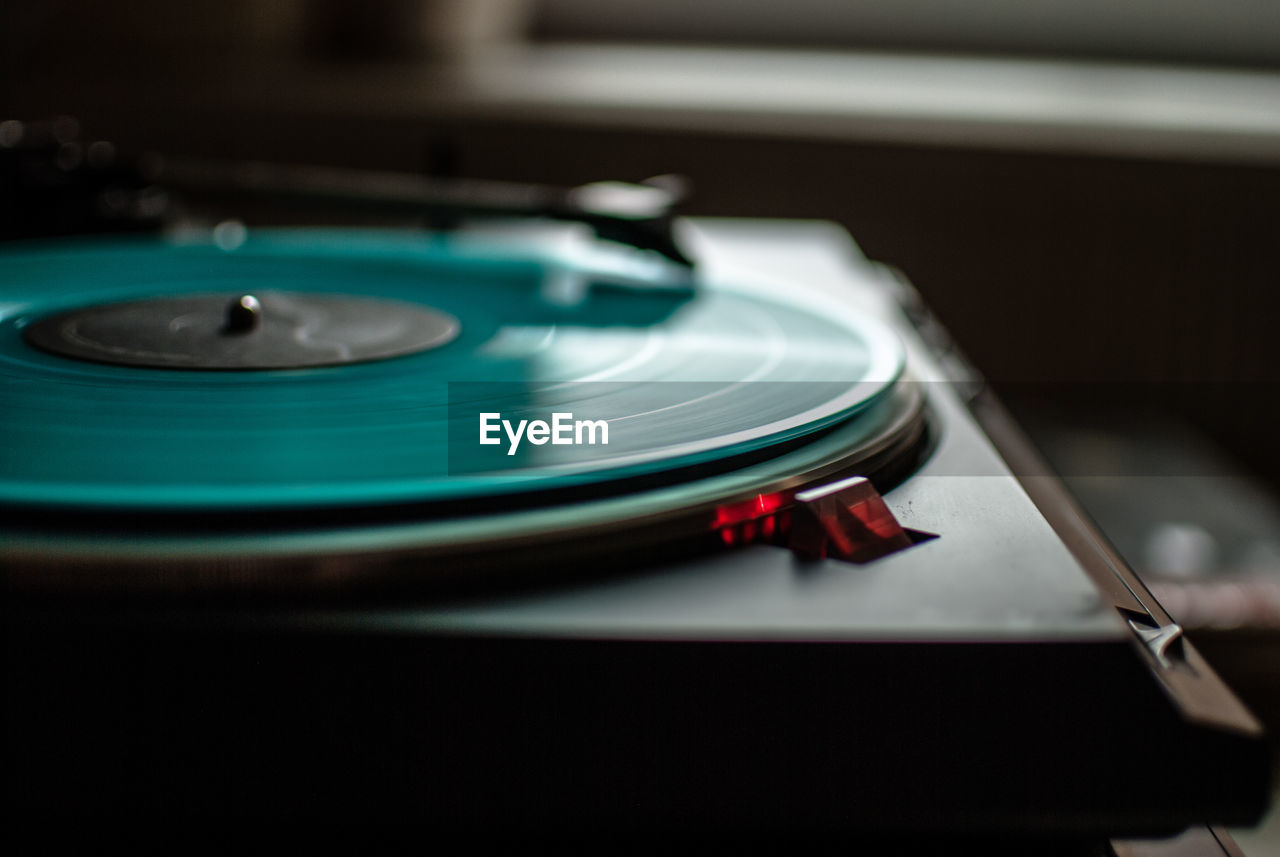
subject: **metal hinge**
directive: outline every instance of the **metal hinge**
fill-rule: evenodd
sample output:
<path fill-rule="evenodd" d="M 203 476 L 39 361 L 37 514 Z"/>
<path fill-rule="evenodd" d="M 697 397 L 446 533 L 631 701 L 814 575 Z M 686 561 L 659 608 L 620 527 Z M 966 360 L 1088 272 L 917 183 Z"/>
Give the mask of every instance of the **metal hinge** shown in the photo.
<path fill-rule="evenodd" d="M 1134 613 L 1126 610 L 1122 611 L 1127 616 L 1128 624 L 1162 667 L 1171 669 L 1175 664 L 1186 664 L 1184 646 L 1184 629 L 1176 623 L 1159 624 L 1148 615 Z"/>

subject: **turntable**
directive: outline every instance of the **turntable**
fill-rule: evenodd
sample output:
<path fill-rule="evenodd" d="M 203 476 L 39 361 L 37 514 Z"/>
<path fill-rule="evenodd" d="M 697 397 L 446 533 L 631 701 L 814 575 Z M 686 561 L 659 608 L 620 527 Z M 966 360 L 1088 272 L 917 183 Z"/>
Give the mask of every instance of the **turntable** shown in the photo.
<path fill-rule="evenodd" d="M 907 284 L 862 257 L 839 227 L 813 222 L 648 220 L 619 234 L 615 187 L 608 204 L 538 210 L 595 231 L 531 221 L 439 230 L 185 228 L 158 236 L 19 241 L 0 253 L 0 484 L 9 658 L 7 800 L 22 811 L 153 817 L 381 817 L 484 832 L 661 835 L 677 831 L 830 835 L 910 847 L 960 842 L 1092 848 L 1114 837 L 1173 835 L 1189 826 L 1252 822 L 1266 798 L 1267 763 L 1259 728 L 1036 458 Z M 405 187 L 365 181 L 384 206 Z"/>

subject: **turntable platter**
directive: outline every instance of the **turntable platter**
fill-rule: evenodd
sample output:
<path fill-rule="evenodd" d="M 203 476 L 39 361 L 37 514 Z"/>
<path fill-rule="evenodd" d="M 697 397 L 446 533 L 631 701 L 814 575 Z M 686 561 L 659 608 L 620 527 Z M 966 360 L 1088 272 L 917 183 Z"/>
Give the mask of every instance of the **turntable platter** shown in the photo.
<path fill-rule="evenodd" d="M 460 252 L 446 240 L 346 230 L 262 232 L 235 249 L 134 240 L 19 249 L 0 256 L 0 504 L 106 509 L 267 510 L 390 504 L 507 495 L 722 464 L 824 431 L 875 405 L 893 389 L 905 363 L 902 346 L 889 330 L 857 313 L 823 314 L 798 303 L 736 291 L 731 284 L 685 290 L 600 282 L 561 264 L 508 251 Z M 103 350 L 125 347 L 110 339 L 85 353 L 56 343 L 60 321 L 88 319 L 100 329 L 127 317 L 131 307 L 161 307 L 162 328 L 183 314 L 173 308 L 202 296 L 262 296 L 261 307 L 378 304 L 421 334 L 407 345 L 349 360 L 182 367 L 173 361 L 104 360 Z M 222 337 L 235 348 L 273 326 Z M 293 320 L 282 327 L 286 339 L 301 329 Z"/>

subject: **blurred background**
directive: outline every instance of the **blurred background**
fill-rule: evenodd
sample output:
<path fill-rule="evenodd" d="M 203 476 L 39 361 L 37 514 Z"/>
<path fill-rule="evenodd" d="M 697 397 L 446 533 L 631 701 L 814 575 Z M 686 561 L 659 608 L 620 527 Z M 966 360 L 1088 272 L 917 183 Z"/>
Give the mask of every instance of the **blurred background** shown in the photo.
<path fill-rule="evenodd" d="M 111 139 L 117 158 L 158 153 L 327 164 L 563 184 L 679 173 L 692 179 L 688 214 L 829 219 L 845 225 L 868 256 L 903 270 L 1107 533 L 1255 710 L 1280 733 L 1280 383 L 1280 5 L 1268 0 L 791 0 L 275 0 L 138 0 L 128 3 L 8 0 L 0 11 L 0 119 L 75 116 L 84 139 Z M 1274 830 L 1245 840 L 1259 854 L 1277 846 Z"/>

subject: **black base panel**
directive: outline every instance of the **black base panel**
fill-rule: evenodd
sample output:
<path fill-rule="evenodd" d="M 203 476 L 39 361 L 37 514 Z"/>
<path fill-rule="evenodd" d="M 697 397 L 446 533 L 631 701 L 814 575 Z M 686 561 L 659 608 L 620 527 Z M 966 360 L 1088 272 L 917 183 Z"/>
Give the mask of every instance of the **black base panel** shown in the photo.
<path fill-rule="evenodd" d="M 661 833 L 670 830 L 855 834 L 861 837 L 1068 837 L 1156 835 L 1175 832 L 1191 822 L 1249 823 L 1262 809 L 1268 758 L 1256 739 L 1191 726 L 1181 719 L 1126 642 L 982 643 L 685 642 L 464 638 L 424 635 L 287 631 L 241 623 L 237 631 L 132 622 L 59 623 L 51 612 L 10 605 L 7 627 L 5 799 L 14 813 L 93 814 L 120 818 L 244 817 L 414 820 L 480 831 Z"/>

